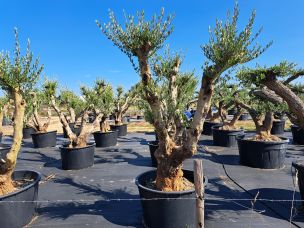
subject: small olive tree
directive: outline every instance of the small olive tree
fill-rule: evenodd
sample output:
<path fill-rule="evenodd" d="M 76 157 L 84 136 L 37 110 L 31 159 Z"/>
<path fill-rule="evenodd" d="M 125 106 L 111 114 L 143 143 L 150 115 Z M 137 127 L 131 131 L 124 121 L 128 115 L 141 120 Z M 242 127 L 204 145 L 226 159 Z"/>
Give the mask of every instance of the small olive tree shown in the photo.
<path fill-rule="evenodd" d="M 116 90 L 116 93 L 114 99 L 114 105 L 115 107 L 113 115 L 115 119 L 115 125 L 122 125 L 122 121 L 123 115 L 127 112 L 131 105 L 134 105 L 138 98 L 139 85 L 136 85 L 132 87 L 131 88 L 128 92 L 125 93 L 124 90 L 122 86 L 118 86 Z"/>
<path fill-rule="evenodd" d="M 5 155 L 1 157 L 0 164 L 0 195 L 7 194 L 15 190 L 15 187 L 11 177 L 16 165 L 17 157 L 21 147 L 22 137 L 23 121 L 26 103 L 24 96 L 32 91 L 44 67 L 39 65 L 39 58 L 34 59 L 32 52 L 30 50 L 30 42 L 28 42 L 26 53 L 23 57 L 21 54 L 17 29 L 15 29 L 15 48 L 14 57 L 12 61 L 8 53 L 0 53 L 0 87 L 11 97 L 14 102 L 14 127 L 13 142 L 10 151 Z"/>
<path fill-rule="evenodd" d="M 58 98 L 59 103 L 59 107 L 60 106 L 68 110 L 68 116 L 66 113 L 65 116 L 68 122 L 72 124 L 76 124 L 77 120 L 83 115 L 83 111 L 85 110 L 85 106 L 86 104 L 83 99 L 82 99 L 78 96 L 72 91 L 67 89 L 64 89 L 60 91 L 60 94 Z"/>
<path fill-rule="evenodd" d="M 97 79 L 93 88 L 89 88 L 84 86 L 81 89 L 84 98 L 89 105 L 95 116 L 100 116 L 98 124 L 98 129 L 102 132 L 106 132 L 109 130 L 109 126 L 107 120 L 108 116 L 113 112 L 114 106 L 114 96 L 113 92 L 112 87 L 111 85 L 106 83 L 104 80 L 98 79 Z"/>
<path fill-rule="evenodd" d="M 296 68 L 296 64 L 284 61 L 276 65 L 269 67 L 264 67 L 258 66 L 254 69 L 247 68 L 243 68 L 238 74 L 245 82 L 254 84 L 262 88 L 259 92 L 260 96 L 262 96 L 266 99 L 271 99 L 274 103 L 275 99 L 278 103 L 282 103 L 282 100 L 286 102 L 288 106 L 289 110 L 289 117 L 292 123 L 304 128 L 304 103 L 301 97 L 301 90 L 295 86 L 291 84 L 294 80 L 304 75 L 304 69 Z"/>
<path fill-rule="evenodd" d="M 182 162 L 196 153 L 198 141 L 202 130 L 203 124 L 210 107 L 212 96 L 214 92 L 214 86 L 218 78 L 227 70 L 240 64 L 245 63 L 259 56 L 270 44 L 263 48 L 258 45 L 252 45 L 261 32 L 260 29 L 256 34 L 252 34 L 252 31 L 255 15 L 254 11 L 243 31 L 238 32 L 237 27 L 237 23 L 239 12 L 236 4 L 233 16 L 229 16 L 226 22 L 217 21 L 215 29 L 210 31 L 210 42 L 202 47 L 203 52 L 208 59 L 203 68 L 203 75 L 197 103 L 197 108 L 193 120 L 190 124 L 189 129 L 184 129 L 182 133 L 182 138 L 179 144 L 175 143 L 170 136 L 170 131 L 167 127 L 163 110 L 163 105 L 158 93 L 153 88 L 155 81 L 152 76 L 151 65 L 151 58 L 163 45 L 168 36 L 173 32 L 172 19 L 170 14 L 166 19 L 164 15 L 164 10 L 162 10 L 159 16 L 154 16 L 150 21 L 146 21 L 144 11 L 138 12 L 136 20 L 132 15 L 126 16 L 126 21 L 123 27 L 119 24 L 112 10 L 109 16 L 110 20 L 108 24 L 101 25 L 98 21 L 97 24 L 105 35 L 110 40 L 124 53 L 128 56 L 135 69 L 140 75 L 143 86 L 145 100 L 149 103 L 152 113 L 154 121 L 153 123 L 159 139 L 159 146 L 155 154 L 158 161 L 156 184 L 157 189 L 165 191 L 177 191 L 185 189 L 185 186 L 182 169 Z M 170 74 L 172 85 L 176 84 L 176 73 L 181 61 L 177 59 L 173 62 Z M 176 89 L 174 85 L 171 92 L 172 96 L 172 103 L 176 104 Z"/>

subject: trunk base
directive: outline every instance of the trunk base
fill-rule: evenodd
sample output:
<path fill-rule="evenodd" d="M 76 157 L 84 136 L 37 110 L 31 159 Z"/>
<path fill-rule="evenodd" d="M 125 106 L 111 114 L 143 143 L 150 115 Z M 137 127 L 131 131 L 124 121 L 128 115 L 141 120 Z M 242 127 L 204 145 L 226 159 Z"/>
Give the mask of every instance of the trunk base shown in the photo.
<path fill-rule="evenodd" d="M 1 196 L 4 195 L 8 194 L 15 191 L 16 189 L 11 178 L 11 172 L 7 173 L 9 174 L 4 174 L 0 175 L 0 194 Z"/>

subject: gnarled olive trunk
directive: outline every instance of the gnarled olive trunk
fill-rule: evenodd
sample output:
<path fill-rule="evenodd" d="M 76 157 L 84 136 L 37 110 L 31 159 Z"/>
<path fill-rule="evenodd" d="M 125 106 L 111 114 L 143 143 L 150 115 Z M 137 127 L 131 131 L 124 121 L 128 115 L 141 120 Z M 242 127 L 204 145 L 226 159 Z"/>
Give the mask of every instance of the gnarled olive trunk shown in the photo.
<path fill-rule="evenodd" d="M 103 132 L 108 132 L 110 128 L 108 123 L 106 119 L 108 118 L 105 116 L 104 115 L 101 119 L 100 124 L 100 131 Z"/>
<path fill-rule="evenodd" d="M 1 159 L 0 164 L 0 195 L 8 194 L 9 193 L 15 190 L 11 177 L 16 165 L 17 157 L 21 147 L 22 137 L 23 121 L 25 109 L 25 102 L 22 97 L 22 96 L 18 91 L 14 91 L 13 94 L 15 104 L 14 119 L 14 128 L 13 141 L 12 146 L 9 152 L 6 156 L 6 157 Z"/>

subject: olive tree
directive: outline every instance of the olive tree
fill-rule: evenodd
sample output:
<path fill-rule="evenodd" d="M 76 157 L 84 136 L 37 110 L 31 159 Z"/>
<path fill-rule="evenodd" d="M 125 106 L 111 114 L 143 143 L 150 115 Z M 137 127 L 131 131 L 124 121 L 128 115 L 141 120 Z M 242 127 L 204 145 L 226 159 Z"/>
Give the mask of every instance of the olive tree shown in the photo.
<path fill-rule="evenodd" d="M 98 79 L 95 82 L 95 83 L 93 88 L 89 88 L 85 86 L 81 86 L 81 90 L 84 98 L 89 105 L 95 116 L 100 116 L 100 118 L 98 118 L 99 122 L 97 123 L 99 127 L 96 129 L 98 129 L 102 132 L 106 132 L 109 130 L 109 126 L 107 122 L 107 119 L 109 115 L 113 112 L 114 106 L 114 95 L 113 90 L 111 85 L 106 83 L 104 80 Z"/>
<path fill-rule="evenodd" d="M 12 146 L 9 152 L 1 158 L 0 163 L 0 196 L 14 191 L 15 187 L 11 177 L 16 165 L 17 157 L 21 147 L 22 137 L 23 122 L 26 103 L 24 96 L 32 91 L 44 67 L 39 65 L 39 58 L 34 59 L 32 52 L 30 50 L 30 42 L 28 41 L 26 53 L 23 57 L 21 54 L 17 29 L 15 29 L 15 45 L 14 58 L 11 60 L 9 53 L 0 53 L 0 87 L 10 96 L 14 103 L 14 129 Z"/>
<path fill-rule="evenodd" d="M 156 185 L 157 189 L 165 191 L 177 191 L 185 189 L 182 167 L 182 162 L 197 152 L 197 144 L 202 130 L 203 124 L 210 107 L 212 96 L 214 92 L 214 86 L 217 80 L 225 71 L 238 65 L 249 61 L 260 55 L 270 44 L 264 48 L 259 45 L 252 45 L 262 31 L 260 30 L 254 35 L 252 31 L 255 16 L 255 12 L 252 13 L 248 23 L 242 31 L 238 32 L 237 27 L 238 16 L 239 14 L 238 7 L 236 4 L 233 16 L 229 16 L 225 22 L 217 21 L 215 29 L 210 29 L 210 38 L 208 43 L 202 47 L 203 52 L 207 59 L 203 69 L 203 74 L 197 104 L 197 108 L 193 120 L 190 124 L 188 129 L 184 129 L 182 133 L 182 138 L 179 144 L 176 144 L 169 135 L 169 130 L 166 125 L 165 117 L 163 111 L 163 105 L 158 93 L 152 89 L 155 81 L 152 76 L 151 65 L 151 58 L 163 45 L 168 36 L 173 32 L 172 19 L 171 15 L 165 17 L 163 8 L 160 14 L 146 21 L 144 11 L 138 12 L 136 19 L 133 15 L 125 16 L 126 20 L 124 26 L 120 25 L 112 11 L 111 10 L 109 15 L 110 21 L 106 24 L 102 25 L 97 20 L 97 25 L 110 41 L 128 56 L 135 69 L 140 75 L 143 86 L 145 100 L 149 103 L 154 120 L 153 124 L 156 130 L 159 139 L 159 146 L 155 154 L 158 162 Z M 172 83 L 172 102 L 176 104 L 176 73 L 181 61 L 176 59 L 171 66 L 170 75 Z"/>
<path fill-rule="evenodd" d="M 258 65 L 255 69 L 243 68 L 239 73 L 239 77 L 243 79 L 246 83 L 252 83 L 262 88 L 259 92 L 265 99 L 277 100 L 277 103 L 282 103 L 282 100 L 286 102 L 288 106 L 289 110 L 289 117 L 292 123 L 304 128 L 304 103 L 301 97 L 301 91 L 295 86 L 291 84 L 294 80 L 304 75 L 304 69 L 298 68 L 297 69 L 296 64 L 284 61 L 276 65 L 269 67 L 262 67 Z"/>
<path fill-rule="evenodd" d="M 139 85 L 136 85 L 132 87 L 131 88 L 128 92 L 124 92 L 124 90 L 122 86 L 118 86 L 116 90 L 116 93 L 114 99 L 114 105 L 115 107 L 113 115 L 115 119 L 115 125 L 121 125 L 122 123 L 122 119 L 123 115 L 127 112 L 131 105 L 134 105 L 138 98 Z"/>
<path fill-rule="evenodd" d="M 8 109 L 10 105 L 10 101 L 8 96 L 7 95 L 3 95 L 5 96 L 0 97 L 0 133 L 4 132 L 3 131 L 3 127 L 2 122 L 3 124 L 3 119 L 6 115 L 8 111 Z"/>
<path fill-rule="evenodd" d="M 68 122 L 72 124 L 76 124 L 77 120 L 83 115 L 83 111 L 85 110 L 85 103 L 83 99 L 81 99 L 81 97 L 76 95 L 73 91 L 66 89 L 62 89 L 58 98 L 59 106 L 63 107 L 63 108 L 67 109 L 68 113 L 68 116 L 66 113 L 65 116 Z"/>

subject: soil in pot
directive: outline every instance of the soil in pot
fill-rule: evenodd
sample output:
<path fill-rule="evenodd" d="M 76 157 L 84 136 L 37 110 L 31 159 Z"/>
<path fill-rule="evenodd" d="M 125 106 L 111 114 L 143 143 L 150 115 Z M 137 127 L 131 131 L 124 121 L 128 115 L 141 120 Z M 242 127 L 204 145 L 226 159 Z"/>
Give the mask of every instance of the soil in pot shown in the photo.
<path fill-rule="evenodd" d="M 222 125 L 214 125 L 216 126 L 212 126 L 213 138 L 213 144 L 216 146 L 229 147 L 233 147 L 237 145 L 237 136 L 242 135 L 244 135 L 244 130 L 242 129 L 237 129 L 225 130 L 221 129 L 222 127 Z"/>
<path fill-rule="evenodd" d="M 23 139 L 26 139 L 31 138 L 31 134 L 35 133 L 35 130 L 33 128 L 29 127 L 25 127 L 24 129 L 23 127 Z"/>
<path fill-rule="evenodd" d="M 303 201 L 304 199 L 304 161 L 302 160 L 292 161 L 292 166 L 297 170 L 298 184 L 300 192 L 301 198 Z M 304 205 L 304 202 L 302 202 L 302 205 Z"/>
<path fill-rule="evenodd" d="M 293 143 L 296 144 L 304 145 L 304 129 L 297 127 L 299 126 L 293 125 L 291 126 L 291 130 L 293 138 Z"/>
<path fill-rule="evenodd" d="M 274 120 L 273 123 L 273 125 L 271 129 L 271 134 L 273 135 L 277 135 L 284 134 L 285 122 L 285 120 Z"/>
<path fill-rule="evenodd" d="M 41 133 L 37 133 L 31 134 L 33 143 L 35 148 L 39 148 L 52 147 L 56 146 L 56 139 L 57 131 L 49 131 L 51 132 Z"/>
<path fill-rule="evenodd" d="M 196 214 L 195 207 L 196 203 L 195 198 L 195 190 L 182 191 L 176 192 L 164 192 L 152 189 L 148 186 L 151 181 L 155 180 L 156 174 L 156 170 L 152 170 L 144 173 L 140 175 L 136 178 L 136 184 L 138 187 L 141 200 L 142 207 L 143 211 L 143 222 L 145 227 L 154 228 L 166 227 L 167 228 L 191 227 L 195 227 L 195 218 Z M 183 170 L 184 173 L 184 177 L 193 183 L 194 179 L 193 175 L 193 171 Z M 206 177 L 204 182 L 205 186 L 207 184 Z M 151 199 L 157 198 L 157 200 L 151 200 Z M 143 200 L 148 198 L 149 200 Z"/>
<path fill-rule="evenodd" d="M 127 124 L 123 124 L 121 125 L 110 125 L 111 131 L 118 131 L 118 137 L 122 136 L 126 136 L 127 134 Z"/>
<path fill-rule="evenodd" d="M 218 125 L 221 123 L 217 122 L 204 121 L 202 134 L 207 135 L 212 135 L 212 126 Z"/>
<path fill-rule="evenodd" d="M 148 143 L 149 147 L 150 153 L 152 165 L 153 167 L 157 167 L 157 159 L 156 159 L 154 154 L 158 147 L 158 143 L 160 142 L 157 141 L 152 141 Z"/>
<path fill-rule="evenodd" d="M 117 145 L 117 143 L 118 131 L 110 131 L 108 132 L 94 132 L 93 134 L 96 145 L 96 147 L 108 147 Z"/>
<path fill-rule="evenodd" d="M 238 147 L 240 159 L 240 164 L 251 167 L 255 168 L 268 169 L 278 169 L 283 167 L 285 159 L 286 151 L 286 146 L 288 142 L 287 138 L 280 137 L 282 141 L 256 141 L 246 138 L 243 136 L 238 136 L 237 139 L 238 143 Z"/>
<path fill-rule="evenodd" d="M 0 199 L 1 203 L 0 204 L 0 209 L 1 213 L 0 220 L 0 227 L 2 228 L 23 227 L 29 223 L 30 223 L 32 219 L 36 214 L 37 204 L 35 201 L 37 201 L 38 193 L 39 182 L 41 178 L 40 173 L 33 171 L 22 170 L 13 172 L 12 178 L 15 182 L 21 184 L 18 190 L 7 195 L 1 196 Z M 6 203 L 2 203 L 6 201 L 27 201 L 24 203 L 12 203 L 10 202 Z"/>
<path fill-rule="evenodd" d="M 72 148 L 70 148 L 66 145 L 60 146 L 62 165 L 62 169 L 65 170 L 77 170 L 93 166 L 94 162 L 95 143 L 89 143 L 86 147 Z"/>

